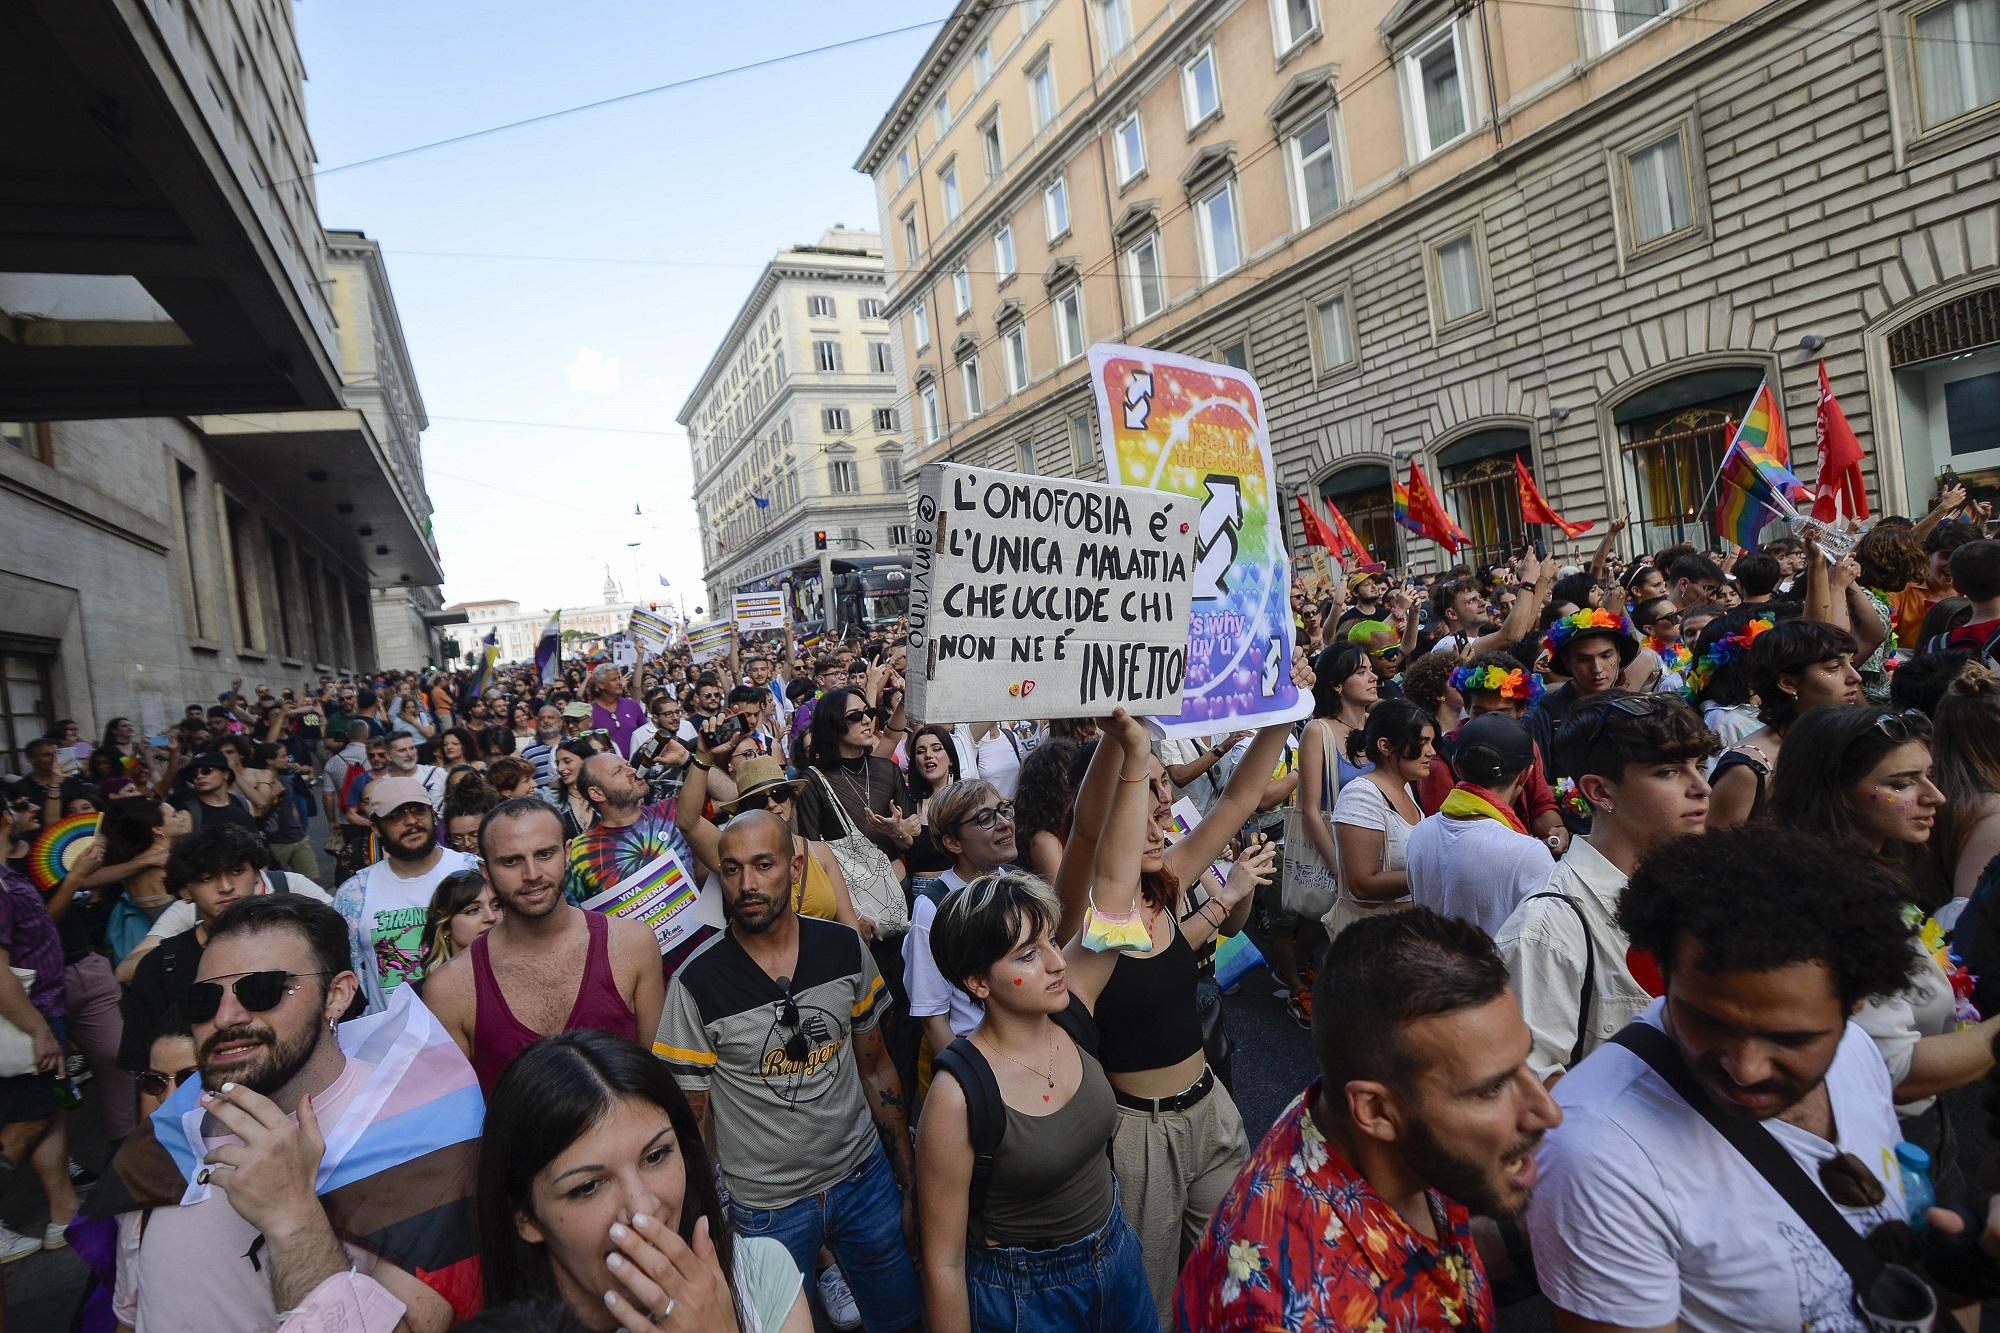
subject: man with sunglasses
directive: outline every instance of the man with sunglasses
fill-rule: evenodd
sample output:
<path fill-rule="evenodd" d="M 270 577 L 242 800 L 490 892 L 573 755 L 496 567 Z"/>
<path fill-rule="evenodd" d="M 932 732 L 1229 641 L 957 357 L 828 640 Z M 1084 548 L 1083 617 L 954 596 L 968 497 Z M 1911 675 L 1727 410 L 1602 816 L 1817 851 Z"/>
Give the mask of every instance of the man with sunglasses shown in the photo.
<path fill-rule="evenodd" d="M 336 892 L 332 903 L 349 925 L 353 966 L 370 1014 L 382 1010 L 390 994 L 414 974 L 421 958 L 423 928 L 432 894 L 444 877 L 458 870 L 477 870 L 474 856 L 438 845 L 437 820 L 428 789 L 411 777 L 392 775 L 371 779 L 364 798 L 368 814 L 384 858 L 351 876 Z"/>
<path fill-rule="evenodd" d="M 783 1242 L 802 1272 L 813 1273 L 821 1246 L 833 1251 L 870 1331 L 920 1328 L 924 1305 L 909 1255 L 917 1242 L 911 1185 L 912 1154 L 902 1084 L 877 1027 L 888 992 L 869 951 L 850 927 L 795 914 L 791 894 L 804 868 L 789 825 L 767 809 L 740 813 L 719 834 L 718 855 L 727 928 L 673 975 L 653 1050 L 672 1070 L 715 1149 L 735 1222 Z"/>
<path fill-rule="evenodd" d="M 704 672 L 697 680 L 694 692 L 694 702 L 683 717 L 676 734 L 683 743 L 692 745 L 701 732 L 709 728 L 714 720 L 723 712 L 725 695 L 719 679 L 711 672 Z"/>
<path fill-rule="evenodd" d="M 199 1128 L 189 1135 L 180 1116 L 147 1124 L 120 1149 L 121 1188 L 91 1206 L 122 1214 L 119 1287 L 136 1327 L 273 1329 L 327 1282 L 347 1283 L 356 1302 L 377 1286 L 404 1305 L 398 1330 L 439 1333 L 475 1299 L 463 1282 L 467 1262 L 476 1252 L 471 1222 L 469 1145 L 446 1141 L 457 1116 L 404 1114 L 393 1143 L 378 1139 L 364 1166 L 358 1153 L 324 1197 L 315 1176 L 324 1156 L 365 1136 L 375 1118 L 406 1112 L 427 1072 L 384 1087 L 382 1065 L 343 1052 L 335 1031 L 358 993 L 358 978 L 348 967 L 347 930 L 337 912 L 296 895 L 265 895 L 236 902 L 209 924 L 209 942 L 185 1001 L 201 1082 Z M 169 1155 L 177 1138 L 193 1160 Z"/>

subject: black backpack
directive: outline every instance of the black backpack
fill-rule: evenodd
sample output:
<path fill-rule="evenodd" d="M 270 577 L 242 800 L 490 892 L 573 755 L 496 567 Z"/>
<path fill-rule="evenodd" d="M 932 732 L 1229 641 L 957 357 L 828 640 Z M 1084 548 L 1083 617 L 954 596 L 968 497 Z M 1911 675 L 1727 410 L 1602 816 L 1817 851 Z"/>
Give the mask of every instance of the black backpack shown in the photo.
<path fill-rule="evenodd" d="M 969 1138 L 975 1155 L 968 1210 L 968 1229 L 981 1241 L 985 1240 L 979 1220 L 985 1203 L 996 1156 L 1007 1126 L 1006 1108 L 988 1060 L 968 1038 L 960 1037 L 933 1059 L 934 1071 L 949 1072 L 959 1084 L 966 1098 Z M 1095 1058 L 1099 1042 L 1097 1024 L 1086 1005 L 1072 993 L 1067 1008 L 1052 1018 L 1081 1050 Z"/>

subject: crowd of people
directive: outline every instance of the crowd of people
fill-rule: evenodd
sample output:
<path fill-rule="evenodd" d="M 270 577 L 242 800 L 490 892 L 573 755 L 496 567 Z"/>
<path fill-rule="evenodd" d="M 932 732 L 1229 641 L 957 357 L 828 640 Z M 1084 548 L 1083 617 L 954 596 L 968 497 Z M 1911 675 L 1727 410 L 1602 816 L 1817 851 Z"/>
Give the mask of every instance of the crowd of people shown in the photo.
<path fill-rule="evenodd" d="M 685 648 L 561 668 L 410 672 L 227 693 L 150 738 L 123 717 L 29 743 L 6 790 L 11 848 L 0 878 L 0 1013 L 21 1047 L 0 1088 L 0 1168 L 34 1174 L 48 1221 L 0 1232 L 0 1260 L 73 1244 L 97 1275 L 77 1327 L 132 1330 L 811 1329 L 814 1318 L 872 1329 L 1494 1330 L 1501 1304 L 1541 1293 L 1566 1331 L 1977 1326 L 1979 1300 L 2000 1293 L 1999 1161 L 1978 1107 L 2000 1019 L 2000 545 L 1954 493 L 1920 522 L 1880 519 L 1842 559 L 1788 539 L 1727 559 L 1686 546 L 1620 559 L 1620 522 L 1575 566 L 1538 554 L 1413 579 L 1373 564 L 1294 584 L 1294 678 L 1313 706 L 1301 722 L 1171 741 L 1132 716 L 925 726 L 905 714 L 903 635 L 801 650 L 788 638 L 696 663 Z M 1235 1104 L 1219 943 L 1250 939 L 1316 1056 L 1278 1120 L 1253 1144 Z M 33 876 L 38 832 L 94 811 L 97 833 L 58 875 Z M 94 1173 L 75 1161 L 68 1131 L 80 1092 L 116 1153 Z"/>

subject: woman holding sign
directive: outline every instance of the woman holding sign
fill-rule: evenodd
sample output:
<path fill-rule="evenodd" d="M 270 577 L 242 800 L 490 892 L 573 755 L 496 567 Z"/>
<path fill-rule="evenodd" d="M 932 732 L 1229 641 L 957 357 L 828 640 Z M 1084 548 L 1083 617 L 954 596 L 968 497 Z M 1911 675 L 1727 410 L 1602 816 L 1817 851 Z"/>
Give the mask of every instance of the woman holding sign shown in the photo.
<path fill-rule="evenodd" d="M 1255 888 L 1271 879 L 1274 849 L 1259 838 L 1239 860 L 1222 890 L 1190 913 L 1182 886 L 1197 882 L 1256 809 L 1290 731 L 1288 723 L 1259 730 L 1215 807 L 1184 837 L 1167 847 L 1173 791 L 1143 723 L 1121 710 L 1107 721 L 1079 791 L 1058 882 L 1064 912 L 1056 936 L 1067 940 L 1068 987 L 1091 1008 L 1101 1034 L 1100 1057 L 1119 1108 L 1112 1155 L 1124 1212 L 1140 1238 L 1149 1285 L 1163 1326 L 1170 1326 L 1172 1291 L 1186 1248 L 1193 1245 L 1248 1155 L 1247 1135 L 1233 1101 L 1207 1064 L 1197 1000 L 1197 949 L 1224 929 L 1240 930 Z"/>

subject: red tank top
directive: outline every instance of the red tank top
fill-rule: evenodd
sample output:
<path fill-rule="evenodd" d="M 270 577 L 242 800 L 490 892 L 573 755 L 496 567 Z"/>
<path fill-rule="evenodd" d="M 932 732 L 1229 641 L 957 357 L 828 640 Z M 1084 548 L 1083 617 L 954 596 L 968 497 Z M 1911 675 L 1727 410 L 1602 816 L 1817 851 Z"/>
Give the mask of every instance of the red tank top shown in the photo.
<path fill-rule="evenodd" d="M 490 1097 L 502 1073 L 521 1052 L 548 1033 L 539 1033 L 524 1025 L 513 1015 L 492 971 L 487 950 L 488 937 L 483 935 L 471 947 L 476 1002 L 472 1062 L 484 1095 Z M 589 935 L 587 958 L 578 995 L 561 1031 L 598 1030 L 633 1041 L 636 1033 L 636 1016 L 619 992 L 608 954 L 608 919 L 595 911 L 584 911 Z"/>

